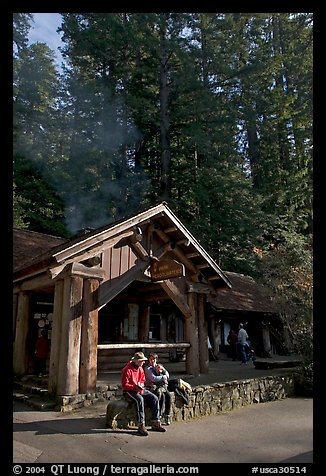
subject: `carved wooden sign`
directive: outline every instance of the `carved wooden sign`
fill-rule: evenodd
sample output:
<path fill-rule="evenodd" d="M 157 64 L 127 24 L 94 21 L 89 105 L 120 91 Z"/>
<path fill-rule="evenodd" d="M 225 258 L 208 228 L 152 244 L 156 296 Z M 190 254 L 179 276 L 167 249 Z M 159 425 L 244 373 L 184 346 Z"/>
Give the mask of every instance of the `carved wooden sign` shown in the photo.
<path fill-rule="evenodd" d="M 172 278 L 181 277 L 185 275 L 185 269 L 184 265 L 172 259 L 163 259 L 159 261 L 152 259 L 150 269 L 151 277 L 152 281 L 164 280 Z"/>

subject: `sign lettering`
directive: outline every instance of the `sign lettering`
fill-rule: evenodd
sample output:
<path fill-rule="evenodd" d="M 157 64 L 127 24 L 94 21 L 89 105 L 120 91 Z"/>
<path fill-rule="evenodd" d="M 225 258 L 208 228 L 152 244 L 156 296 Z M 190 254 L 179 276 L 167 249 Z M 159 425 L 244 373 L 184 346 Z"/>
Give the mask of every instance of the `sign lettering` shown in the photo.
<path fill-rule="evenodd" d="M 152 281 L 156 281 L 184 276 L 185 274 L 185 270 L 184 265 L 174 260 L 170 259 L 166 259 L 158 261 L 152 260 L 150 270 Z"/>

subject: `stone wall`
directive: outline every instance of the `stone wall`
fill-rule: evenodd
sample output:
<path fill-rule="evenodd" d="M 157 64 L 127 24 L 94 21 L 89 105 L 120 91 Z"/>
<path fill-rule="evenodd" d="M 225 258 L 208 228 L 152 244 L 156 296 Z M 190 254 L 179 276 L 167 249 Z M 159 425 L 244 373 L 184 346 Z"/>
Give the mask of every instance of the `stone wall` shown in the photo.
<path fill-rule="evenodd" d="M 189 396 L 189 404 L 184 404 L 182 398 L 172 392 L 172 408 L 171 417 L 172 421 L 184 421 L 230 411 L 244 406 L 283 399 L 294 395 L 294 377 L 290 375 L 288 376 L 273 376 L 212 384 L 193 387 L 192 391 Z M 118 388 L 114 395 L 108 396 L 109 400 L 106 416 L 106 426 L 110 428 L 125 428 L 137 426 L 136 414 L 134 405 L 126 401 L 122 395 L 121 389 Z M 149 409 L 146 407 L 146 425 L 151 425 L 151 415 Z"/>

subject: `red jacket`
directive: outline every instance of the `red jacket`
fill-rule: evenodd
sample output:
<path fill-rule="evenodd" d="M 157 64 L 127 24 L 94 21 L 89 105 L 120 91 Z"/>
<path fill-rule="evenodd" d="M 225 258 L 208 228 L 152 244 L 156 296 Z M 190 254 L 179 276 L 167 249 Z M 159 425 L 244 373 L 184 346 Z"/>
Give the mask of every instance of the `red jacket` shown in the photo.
<path fill-rule="evenodd" d="M 228 336 L 227 341 L 230 345 L 233 345 L 237 343 L 238 341 L 238 334 L 236 332 L 232 331 L 231 331 Z"/>
<path fill-rule="evenodd" d="M 145 384 L 145 374 L 142 366 L 137 367 L 133 361 L 129 361 L 122 370 L 122 378 L 121 376 L 122 390 L 125 391 L 134 391 L 143 394 L 143 389 L 141 389 L 137 386 L 137 382 L 143 385 Z"/>
<path fill-rule="evenodd" d="M 35 353 L 36 357 L 43 359 L 46 359 L 48 355 L 49 349 L 49 341 L 43 336 L 41 336 L 37 339 L 36 344 Z"/>

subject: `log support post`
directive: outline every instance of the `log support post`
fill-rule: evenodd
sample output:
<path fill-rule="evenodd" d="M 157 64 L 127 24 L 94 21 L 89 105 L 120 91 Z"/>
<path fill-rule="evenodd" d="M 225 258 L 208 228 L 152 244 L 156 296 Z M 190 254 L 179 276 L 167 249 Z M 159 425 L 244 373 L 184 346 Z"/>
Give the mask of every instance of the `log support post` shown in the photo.
<path fill-rule="evenodd" d="M 262 332 L 263 348 L 265 353 L 270 357 L 272 354 L 271 350 L 270 333 L 268 328 L 266 325 L 262 328 Z"/>
<path fill-rule="evenodd" d="M 99 281 L 103 279 L 102 270 L 95 270 L 79 264 L 70 264 L 61 275 L 55 279 L 54 311 L 52 331 L 49 378 L 49 391 L 60 396 L 76 395 L 80 393 L 95 393 L 96 389 L 97 373 L 98 316 L 98 295 Z"/>
<path fill-rule="evenodd" d="M 209 317 L 209 336 L 212 349 L 212 352 L 215 360 L 219 360 L 219 353 L 220 331 L 220 326 L 217 318 L 214 314 L 210 314 Z"/>
<path fill-rule="evenodd" d="M 19 292 L 17 302 L 17 312 L 16 319 L 14 347 L 13 356 L 13 362 L 14 374 L 20 376 L 25 374 L 28 370 L 28 359 L 27 338 L 29 321 L 30 305 L 30 294 L 27 292 Z"/>
<path fill-rule="evenodd" d="M 187 302 L 191 313 L 191 317 L 185 319 L 185 335 L 186 341 L 190 342 L 190 346 L 186 352 L 186 373 L 198 376 L 200 372 L 199 362 L 199 358 L 198 351 L 199 353 L 198 342 L 198 316 L 196 310 L 196 305 L 197 301 L 196 294 L 191 292 L 187 294 Z"/>
<path fill-rule="evenodd" d="M 61 344 L 62 334 L 62 325 L 63 305 L 64 279 L 56 280 L 55 286 L 54 297 L 53 316 L 51 338 L 50 360 L 49 369 L 49 376 L 48 389 L 50 393 L 56 394 L 57 390 L 59 370 L 59 361 Z"/>
<path fill-rule="evenodd" d="M 96 279 L 84 279 L 83 296 L 82 327 L 81 344 L 80 367 L 80 393 L 95 393 L 96 389 L 97 373 L 97 355 L 98 333 L 98 293 L 99 281 Z"/>
<path fill-rule="evenodd" d="M 80 352 L 81 337 L 82 317 L 82 300 L 83 278 L 78 276 L 66 276 L 64 279 L 62 316 L 61 331 L 61 338 L 59 354 L 59 361 L 57 381 L 57 394 L 62 396 L 65 395 L 75 395 L 79 393 L 79 374 Z"/>
<path fill-rule="evenodd" d="M 18 293 L 14 293 L 13 296 L 13 341 L 15 341 L 16 325 L 17 316 L 18 304 Z"/>
<path fill-rule="evenodd" d="M 209 363 L 208 340 L 208 326 L 207 321 L 205 318 L 205 301 L 206 299 L 205 294 L 201 293 L 197 295 L 198 323 L 199 341 L 199 363 L 200 373 L 204 374 L 208 374 L 209 370 Z"/>

